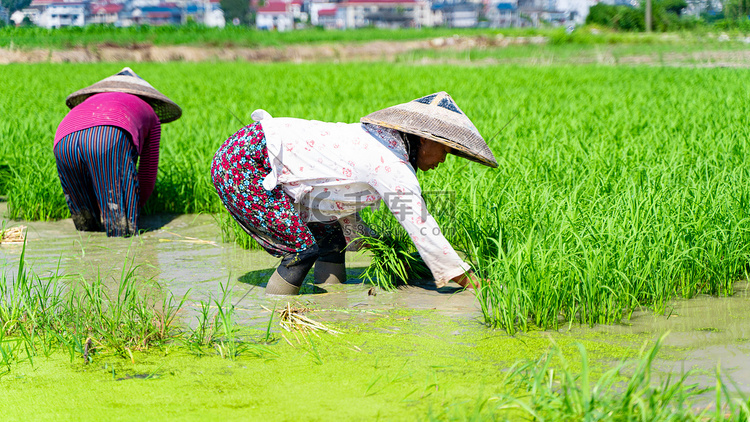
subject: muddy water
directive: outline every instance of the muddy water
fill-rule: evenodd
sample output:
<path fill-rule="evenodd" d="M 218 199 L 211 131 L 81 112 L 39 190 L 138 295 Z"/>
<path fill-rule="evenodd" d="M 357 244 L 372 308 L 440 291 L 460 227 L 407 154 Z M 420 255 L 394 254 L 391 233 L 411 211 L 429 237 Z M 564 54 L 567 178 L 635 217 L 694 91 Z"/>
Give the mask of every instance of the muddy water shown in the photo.
<path fill-rule="evenodd" d="M 571 334 L 593 331 L 614 336 L 625 335 L 652 335 L 656 337 L 668 332 L 664 344 L 681 351 L 679 360 L 660 362 L 659 368 L 677 374 L 689 369 L 694 371 L 696 381 L 709 387 L 715 378 L 715 369 L 719 364 L 722 373 L 728 375 L 737 385 L 741 391 L 750 392 L 750 282 L 737 282 L 735 286 L 735 293 L 732 297 L 718 298 L 703 295 L 689 300 L 674 301 L 664 314 L 658 315 L 647 312 L 636 313 L 628 324 L 617 326 L 598 326 L 591 330 L 576 328 Z"/>
<path fill-rule="evenodd" d="M 78 233 L 69 219 L 56 222 L 17 222 L 2 220 L 6 227 L 27 225 L 26 263 L 38 274 L 43 275 L 53 272 L 88 280 L 98 276 L 115 283 L 123 270 L 135 266 L 139 275 L 153 279 L 162 288 L 180 297 L 190 291 L 187 313 L 196 312 L 199 301 L 220 294 L 220 284 L 229 283 L 239 323 L 258 327 L 267 324 L 270 307 L 279 302 L 264 295 L 264 285 L 279 261 L 262 251 L 247 251 L 230 244 L 222 243 L 217 225 L 211 215 L 147 216 L 141 223 L 150 229 L 140 236 L 126 239 L 107 238 L 103 233 Z M 701 297 L 673 302 L 666 314 L 658 315 L 645 311 L 634 314 L 631 320 L 621 325 L 589 328 L 575 325 L 552 335 L 576 338 L 596 338 L 604 345 L 632 337 L 634 345 L 670 332 L 665 343 L 669 348 L 669 357 L 659 363 L 661 370 L 678 373 L 682 370 L 693 369 L 701 381 L 710 386 L 715 366 L 720 363 L 723 372 L 731 377 L 743 391 L 750 392 L 750 292 L 747 283 L 738 283 L 736 295 L 728 298 Z M 472 293 L 449 287 L 438 289 L 430 283 L 400 289 L 395 292 L 376 291 L 376 295 L 369 295 L 370 286 L 359 279 L 369 260 L 364 255 L 349 254 L 347 264 L 348 282 L 342 285 L 313 287 L 309 278 L 301 295 L 294 300 L 301 305 L 316 308 L 329 321 L 340 319 L 365 321 L 379 312 L 402 309 L 413 310 L 429 310 L 439 317 L 422 321 L 430 329 L 437 329 L 441 315 L 467 321 L 478 330 L 488 330 L 480 324 L 481 313 Z M 15 272 L 22 249 L 21 244 L 1 244 L 0 249 L 0 266 L 8 274 Z M 488 336 L 504 336 L 500 331 L 486 331 Z M 0 214 L 4 211 L 4 203 L 0 201 Z"/>
<path fill-rule="evenodd" d="M 107 238 L 104 233 L 77 232 L 70 219 L 53 222 L 4 222 L 7 227 L 26 225 L 26 239 L 25 262 L 35 273 L 42 276 L 57 273 L 75 279 L 83 278 L 89 280 L 100 277 L 111 285 L 120 280 L 123 270 L 134 268 L 139 276 L 156 281 L 158 285 L 180 298 L 189 292 L 189 307 L 197 308 L 199 301 L 210 297 L 217 298 L 221 291 L 221 285 L 229 284 L 232 289 L 232 301 L 242 322 L 251 324 L 257 319 L 259 324 L 267 322 L 268 312 L 263 307 L 272 307 L 276 301 L 264 295 L 264 286 L 280 260 L 262 251 L 248 251 L 228 243 L 222 243 L 220 232 L 212 215 L 183 215 L 179 216 L 147 216 L 142 219 L 141 226 L 149 230 L 141 235 L 129 238 Z M 435 288 L 434 284 L 427 283 L 419 286 L 403 288 L 396 292 L 374 291 L 359 278 L 370 260 L 361 253 L 347 253 L 348 281 L 342 285 L 313 286 L 311 273 L 297 301 L 304 306 L 330 310 L 349 309 L 357 310 L 402 308 L 417 309 L 439 309 L 441 313 L 475 318 L 481 314 L 471 292 L 460 292 L 454 287 Z M 0 248 L 0 266 L 7 272 L 15 272 L 22 249 L 22 244 L 2 244 Z M 0 202 L 0 213 L 6 204 Z"/>

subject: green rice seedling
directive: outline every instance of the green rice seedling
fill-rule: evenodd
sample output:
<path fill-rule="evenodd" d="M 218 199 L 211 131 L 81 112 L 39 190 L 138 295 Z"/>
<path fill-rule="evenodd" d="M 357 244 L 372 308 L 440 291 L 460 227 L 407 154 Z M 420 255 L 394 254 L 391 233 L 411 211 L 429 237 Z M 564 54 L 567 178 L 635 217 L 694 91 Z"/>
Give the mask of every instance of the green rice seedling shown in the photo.
<path fill-rule="evenodd" d="M 652 369 L 663 340 L 663 335 L 653 346 L 642 352 L 638 359 L 631 361 L 622 361 L 614 367 L 595 377 L 588 363 L 587 350 L 579 344 L 580 364 L 574 369 L 555 345 L 548 354 L 535 361 L 517 362 L 508 372 L 503 385 L 507 392 L 489 399 L 483 410 L 494 418 L 514 414 L 537 420 L 622 420 L 627 421 L 656 420 L 714 421 L 733 420 L 746 414 L 746 398 L 734 398 L 732 406 L 722 406 L 721 396 L 729 398 L 728 390 L 718 375 L 716 411 L 712 416 L 708 409 L 698 410 L 697 406 L 705 400 L 706 388 L 700 388 L 690 382 L 690 371 L 675 378 L 669 375 L 656 379 Z"/>
<path fill-rule="evenodd" d="M 4 335 L 0 335 L 0 364 L 5 365 L 5 369 L 0 375 L 4 375 L 11 372 L 12 364 L 16 362 L 16 350 L 20 347 L 21 341 L 18 339 L 14 339 L 4 340 Z"/>
<path fill-rule="evenodd" d="M 230 280 L 225 284 L 220 284 L 221 294 L 221 299 L 215 299 L 214 303 L 217 309 L 217 316 L 216 321 L 223 336 L 216 341 L 214 345 L 222 358 L 236 359 L 244 349 L 243 345 L 236 339 L 236 333 L 238 329 L 234 321 L 234 306 L 232 303 L 231 295 L 232 291 L 229 286 Z"/>
<path fill-rule="evenodd" d="M 270 320 L 266 331 L 265 338 L 258 344 L 254 341 L 238 337 L 239 327 L 234 319 L 235 307 L 232 303 L 232 291 L 229 280 L 224 284 L 220 284 L 220 296 L 216 298 L 210 294 L 207 300 L 198 302 L 199 309 L 196 317 L 198 325 L 189 328 L 182 339 L 189 349 L 199 355 L 206 355 L 205 347 L 213 348 L 222 358 L 235 359 L 243 354 L 249 354 L 256 357 L 263 357 L 277 354 L 263 345 L 271 343 Z M 212 313 L 212 308 L 217 309 Z"/>
<path fill-rule="evenodd" d="M 160 310 L 156 314 L 157 320 L 155 324 L 158 330 L 158 338 L 165 339 L 172 335 L 177 335 L 171 330 L 175 325 L 177 317 L 184 307 L 185 303 L 190 295 L 191 289 L 188 290 L 179 301 L 171 294 L 167 294 L 163 296 Z"/>
<path fill-rule="evenodd" d="M 60 304 L 63 292 L 58 280 L 57 272 L 51 276 L 43 279 L 30 272 L 25 265 L 26 244 L 25 240 L 21 250 L 18 268 L 14 278 L 9 281 L 4 271 L 0 278 L 0 323 L 4 334 L 13 335 L 22 332 L 33 332 L 39 328 L 50 326 L 56 322 L 56 317 L 50 312 Z"/>
<path fill-rule="evenodd" d="M 64 289 L 59 281 L 63 278 L 56 273 L 46 279 L 36 276 L 26 268 L 24 259 L 25 249 L 22 250 L 17 276 L 9 280 L 6 272 L 0 278 L 0 363 L 9 369 L 13 363 L 27 361 L 33 364 L 39 352 L 48 357 L 59 347 L 68 352 L 71 362 L 81 358 L 88 364 L 98 353 L 112 352 L 120 356 L 132 358 L 133 351 L 146 349 L 155 345 L 164 345 L 171 341 L 184 339 L 190 347 L 213 346 L 222 357 L 234 359 L 244 353 L 259 357 L 276 354 L 271 350 L 251 341 L 244 341 L 238 337 L 229 283 L 221 284 L 221 298 L 202 303 L 202 309 L 198 328 L 183 332 L 177 325 L 177 316 L 187 300 L 187 293 L 179 300 L 167 291 L 160 300 L 149 289 L 148 280 L 141 280 L 136 273 L 137 267 L 124 267 L 119 282 L 109 287 L 100 276 L 89 282 L 82 279 Z M 217 311 L 211 314 L 211 304 L 216 305 Z"/>
<path fill-rule="evenodd" d="M 217 315 L 210 316 L 210 304 L 213 298 L 209 297 L 208 301 L 199 301 L 198 304 L 200 308 L 197 317 L 197 326 L 190 329 L 190 334 L 187 340 L 187 343 L 191 349 L 195 348 L 201 352 L 201 347 L 212 344 L 217 333 L 218 328 L 216 322 Z"/>
<path fill-rule="evenodd" d="M 548 352 L 535 360 L 520 360 L 508 368 L 503 379 L 496 388 L 501 393 L 485 395 L 479 392 L 476 400 L 430 409 L 428 420 L 494 420 L 511 421 L 520 420 L 553 421 L 745 421 L 748 414 L 748 399 L 735 384 L 736 391 L 731 391 L 717 367 L 714 403 L 711 396 L 712 388 L 699 386 L 691 380 L 692 372 L 686 372 L 679 375 L 665 374 L 654 369 L 666 334 L 649 347 L 643 349 L 637 358 L 621 361 L 603 372 L 595 371 L 589 364 L 588 352 L 583 345 L 577 344 L 579 361 L 573 362 L 566 358 L 561 349 L 554 343 Z"/>
<path fill-rule="evenodd" d="M 263 344 L 268 344 L 274 341 L 272 337 L 271 330 L 272 323 L 274 314 L 275 314 L 277 304 L 275 303 L 273 308 L 270 313 L 269 318 L 269 320 L 266 328 L 264 337 L 262 341 Z"/>
<path fill-rule="evenodd" d="M 221 232 L 223 242 L 231 242 L 235 243 L 244 249 L 253 250 L 262 248 L 237 222 L 228 212 L 223 211 L 213 215 L 214 218 Z"/>
<path fill-rule="evenodd" d="M 396 232 L 392 234 L 379 237 L 364 236 L 361 240 L 365 246 L 364 250 L 371 254 L 371 262 L 362 275 L 368 282 L 385 290 L 394 290 L 398 284 L 408 284 L 409 280 L 429 278 L 431 273 L 414 249 L 410 239 L 406 234 Z"/>
<path fill-rule="evenodd" d="M 5 179 L 5 189 L 8 199 L 8 217 L 12 219 L 41 220 L 51 220 L 65 214 L 67 207 L 62 197 L 62 189 L 57 179 L 57 170 L 54 163 L 46 162 L 33 162 L 29 168 L 24 168 L 24 173 L 11 169 L 13 174 Z"/>
<path fill-rule="evenodd" d="M 714 389 L 715 391 L 715 397 L 714 410 L 715 408 L 714 420 L 722 422 L 733 420 L 748 420 L 750 417 L 750 398 L 745 395 L 736 393 L 742 390 L 733 380 L 729 380 L 735 389 L 734 393 L 730 391 L 727 385 L 723 380 L 724 377 L 721 372 L 721 363 L 716 364 L 715 374 L 716 380 Z"/>
<path fill-rule="evenodd" d="M 500 165 L 494 170 L 451 157 L 437 171 L 418 174 L 423 191 L 453 191 L 454 213 L 437 207 L 431 210 L 444 233 L 488 283 L 481 292 L 485 322 L 513 331 L 573 324 L 619 323 L 641 306 L 663 314 L 673 299 L 703 294 L 731 295 L 736 281 L 746 277 L 750 253 L 750 165 L 747 160 L 750 129 L 742 122 L 750 110 L 743 87 L 733 82 L 750 76 L 748 69 L 569 66 L 419 66 L 383 63 L 305 64 L 187 63 L 142 63 L 138 72 L 187 110 L 182 119 L 164 128 L 155 194 L 145 212 L 220 212 L 223 208 L 210 180 L 210 162 L 219 145 L 239 128 L 233 115 L 214 111 L 228 108 L 246 123 L 252 110 L 262 107 L 275 116 L 290 116 L 328 121 L 353 122 L 372 111 L 424 95 L 438 87 L 451 93 L 482 134 L 491 134 L 512 115 L 519 114 L 490 145 Z M 14 115 L 14 125 L 0 126 L 0 155 L 13 173 L 8 186 L 8 211 L 16 218 L 64 218 L 68 216 L 50 149 L 56 125 L 67 110 L 61 99 L 73 88 L 90 85 L 91 74 L 109 75 L 121 67 L 114 64 L 12 65 L 3 69 L 4 82 L 28 88 L 0 99 L 0 115 Z M 399 261 L 414 250 L 407 244 L 399 251 L 382 246 L 371 274 L 379 270 L 388 289 L 404 276 Z M 384 209 L 362 216 L 396 230 L 398 223 Z M 267 79 L 269 89 L 259 91 L 252 86 L 237 86 L 236 80 L 254 80 Z M 225 239 L 242 238 L 225 214 Z M 352 84 L 336 84 L 342 74 L 357 76 Z M 36 113 L 20 113 L 17 103 Z M 375 80 L 388 82 L 383 84 L 356 83 Z"/>
<path fill-rule="evenodd" d="M 61 310 L 65 316 L 63 323 L 67 324 L 75 335 L 76 348 L 82 351 L 86 338 L 90 336 L 98 343 L 122 356 L 132 350 L 145 349 L 154 344 L 159 344 L 178 335 L 174 324 L 175 316 L 186 300 L 186 295 L 178 301 L 169 292 L 161 302 L 161 310 L 157 306 L 157 302 L 150 298 L 141 285 L 142 281 L 137 278 L 135 266 L 129 269 L 124 267 L 116 290 L 110 291 L 99 276 L 89 284 L 83 279 L 77 289 L 72 290 Z"/>
<path fill-rule="evenodd" d="M 94 48 L 101 44 L 118 45 L 126 48 L 136 44 L 173 45 L 189 45 L 215 47 L 229 46 L 256 47 L 281 46 L 291 44 L 311 44 L 337 42 L 357 42 L 381 40 L 407 40 L 428 39 L 436 37 L 451 37 L 458 34 L 469 36 L 493 36 L 500 32 L 511 35 L 533 35 L 540 32 L 553 34 L 549 30 L 508 28 L 502 30 L 483 28 L 428 28 L 391 30 L 371 27 L 354 30 L 324 31 L 314 28 L 283 32 L 257 30 L 253 27 L 243 26 L 228 26 L 224 28 L 212 28 L 197 24 L 155 26 L 141 25 L 130 28 L 122 28 L 105 25 L 88 25 L 82 28 L 57 28 L 52 30 L 33 26 L 26 28 L 7 26 L 0 28 L 0 46 L 16 48 L 44 48 L 61 49 L 73 47 L 85 47 Z M 569 42 L 568 38 L 557 36 L 558 43 Z M 613 39 L 617 35 L 609 35 L 609 39 Z"/>

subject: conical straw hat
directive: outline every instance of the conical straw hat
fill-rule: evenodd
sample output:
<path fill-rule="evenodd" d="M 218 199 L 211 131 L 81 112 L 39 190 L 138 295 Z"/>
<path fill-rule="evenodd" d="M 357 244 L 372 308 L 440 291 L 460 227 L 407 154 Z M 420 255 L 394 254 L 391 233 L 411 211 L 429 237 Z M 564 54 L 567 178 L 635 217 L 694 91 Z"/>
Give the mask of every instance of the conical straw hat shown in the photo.
<path fill-rule="evenodd" d="M 374 124 L 423 137 L 451 147 L 454 154 L 485 165 L 494 168 L 498 166 L 496 159 L 477 129 L 446 92 L 439 92 L 408 102 L 374 112 L 362 118 L 360 122 Z"/>
<path fill-rule="evenodd" d="M 69 95 L 66 100 L 66 105 L 71 109 L 81 103 L 89 97 L 97 93 L 114 92 L 120 92 L 133 94 L 139 96 L 151 106 L 159 118 L 161 123 L 167 123 L 178 119 L 182 113 L 181 108 L 175 103 L 155 89 L 147 82 L 132 71 L 129 67 L 126 67 L 116 74 L 104 79 L 88 87 L 77 91 Z"/>

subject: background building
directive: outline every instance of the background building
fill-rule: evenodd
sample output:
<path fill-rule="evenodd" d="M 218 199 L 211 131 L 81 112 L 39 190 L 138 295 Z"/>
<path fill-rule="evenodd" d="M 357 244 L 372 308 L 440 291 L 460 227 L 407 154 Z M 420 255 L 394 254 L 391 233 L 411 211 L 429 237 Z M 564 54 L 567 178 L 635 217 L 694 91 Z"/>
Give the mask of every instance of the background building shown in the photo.
<path fill-rule="evenodd" d="M 413 28 L 442 26 L 459 28 L 480 27 L 501 27 L 559 25 L 582 22 L 594 0 L 338 0 L 264 0 L 245 0 L 258 29 L 284 31 L 314 26 L 330 29 L 353 29 L 367 27 L 390 28 Z M 119 26 L 144 25 L 178 25 L 193 22 L 211 27 L 224 27 L 226 23 L 219 0 L 33 0 L 29 7 L 13 13 L 9 18 L 18 26 L 25 20 L 42 27 L 51 28 L 104 24 Z M 235 25 L 246 24 L 251 15 L 247 14 L 248 20 L 236 19 Z M 601 0 L 610 2 L 635 1 L 631 0 Z M 0 9 L 0 20 L 4 17 Z"/>

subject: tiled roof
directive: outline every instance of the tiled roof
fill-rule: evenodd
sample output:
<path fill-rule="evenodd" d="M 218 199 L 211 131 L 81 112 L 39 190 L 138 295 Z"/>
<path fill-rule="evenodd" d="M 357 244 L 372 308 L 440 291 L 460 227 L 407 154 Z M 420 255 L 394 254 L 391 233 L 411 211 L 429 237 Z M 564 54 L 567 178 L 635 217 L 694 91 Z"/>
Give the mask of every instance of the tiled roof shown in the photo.
<path fill-rule="evenodd" d="M 91 4 L 91 14 L 104 14 L 119 13 L 124 7 L 120 4 Z"/>
<path fill-rule="evenodd" d="M 280 1 L 273 1 L 266 3 L 266 5 L 258 9 L 257 13 L 283 13 L 287 11 L 287 3 Z"/>
<path fill-rule="evenodd" d="M 348 5 L 371 4 L 387 4 L 391 5 L 396 4 L 413 4 L 418 3 L 418 0 L 347 0 L 339 4 L 343 5 Z"/>

